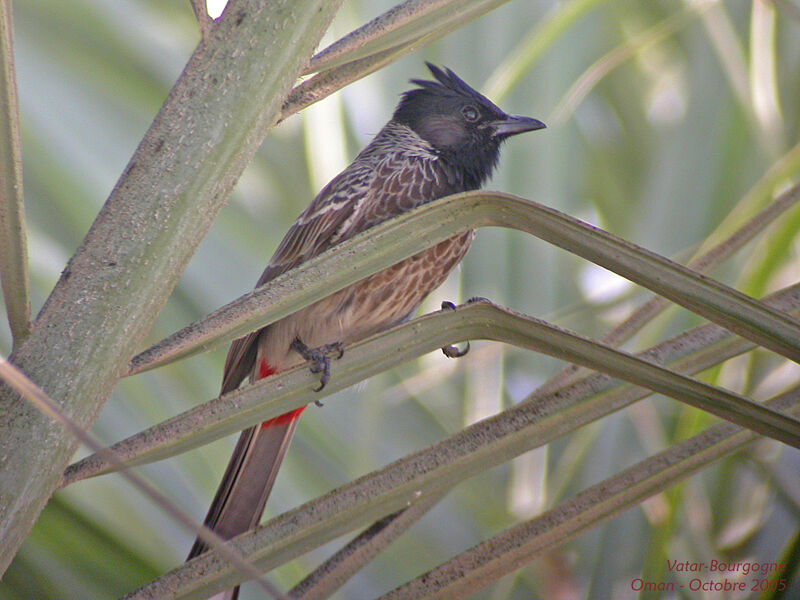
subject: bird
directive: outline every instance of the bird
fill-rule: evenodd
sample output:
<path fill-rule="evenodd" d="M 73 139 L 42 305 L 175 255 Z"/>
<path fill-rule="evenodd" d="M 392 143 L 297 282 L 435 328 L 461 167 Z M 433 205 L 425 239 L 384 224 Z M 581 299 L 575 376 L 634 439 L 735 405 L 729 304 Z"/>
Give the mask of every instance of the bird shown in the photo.
<path fill-rule="evenodd" d="M 547 127 L 535 118 L 508 115 L 450 70 L 426 63 L 434 80 L 412 79 L 413 88 L 404 92 L 390 120 L 346 168 L 320 191 L 287 232 L 256 285 L 264 285 L 280 274 L 382 222 L 444 196 L 481 188 L 498 164 L 500 145 L 511 136 Z M 343 345 L 361 339 L 409 319 L 429 293 L 439 286 L 465 255 L 475 234 L 468 230 L 366 278 L 233 342 L 226 357 L 220 394 L 231 392 L 247 380 L 254 382 L 307 361 L 313 373 L 320 373 L 320 389 L 329 381 L 331 359 L 342 355 Z M 207 515 L 204 524 L 226 540 L 257 526 L 304 406 L 242 431 Z M 187 561 L 209 550 L 199 537 L 189 553 Z M 234 600 L 238 597 L 238 586 L 217 597 Z"/>

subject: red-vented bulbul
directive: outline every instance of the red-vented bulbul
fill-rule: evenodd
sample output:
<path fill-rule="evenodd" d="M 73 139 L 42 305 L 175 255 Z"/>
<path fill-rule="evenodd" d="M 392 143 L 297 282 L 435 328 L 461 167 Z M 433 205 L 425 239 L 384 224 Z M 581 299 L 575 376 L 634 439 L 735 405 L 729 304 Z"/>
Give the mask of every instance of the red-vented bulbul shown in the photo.
<path fill-rule="evenodd" d="M 322 189 L 289 230 L 259 280 L 258 286 L 362 231 L 423 204 L 454 193 L 477 189 L 489 178 L 498 160 L 500 144 L 509 136 L 546 127 L 540 120 L 508 115 L 450 71 L 427 64 L 436 81 L 411 80 L 417 87 L 404 93 L 393 117 L 347 168 Z M 226 359 L 221 394 L 235 390 L 245 379 L 258 380 L 308 360 L 324 385 L 328 377 L 328 356 L 347 344 L 406 320 L 430 292 L 439 286 L 464 256 L 475 234 L 469 230 L 233 342 Z M 304 406 L 242 432 L 204 523 L 226 540 L 252 528 L 259 522 L 268 496 Z M 190 559 L 206 551 L 206 545 L 198 538 L 189 555 Z M 224 598 L 236 599 L 238 587 L 224 593 Z"/>

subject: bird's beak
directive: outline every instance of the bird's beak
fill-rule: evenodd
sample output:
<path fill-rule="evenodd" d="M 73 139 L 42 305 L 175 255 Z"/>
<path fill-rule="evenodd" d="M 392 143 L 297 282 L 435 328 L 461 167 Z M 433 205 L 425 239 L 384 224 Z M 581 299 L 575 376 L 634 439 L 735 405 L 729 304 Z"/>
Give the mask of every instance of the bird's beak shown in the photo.
<path fill-rule="evenodd" d="M 494 131 L 493 134 L 494 137 L 505 138 L 522 133 L 546 128 L 545 124 L 537 119 L 523 116 L 507 116 L 503 119 L 494 121 L 489 124 Z"/>

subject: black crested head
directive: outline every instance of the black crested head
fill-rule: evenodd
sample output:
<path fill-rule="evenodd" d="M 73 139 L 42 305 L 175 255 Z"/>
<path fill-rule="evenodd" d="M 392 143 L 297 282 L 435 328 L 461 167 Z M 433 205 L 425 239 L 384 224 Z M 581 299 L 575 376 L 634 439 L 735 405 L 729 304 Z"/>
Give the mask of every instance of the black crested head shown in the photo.
<path fill-rule="evenodd" d="M 499 148 L 502 141 L 515 134 L 545 128 L 544 124 L 536 119 L 508 115 L 485 97 L 468 85 L 449 69 L 441 69 L 431 64 L 426 63 L 436 81 L 412 79 L 418 87 L 405 92 L 393 116 L 393 120 L 407 126 L 432 145 L 439 155 L 462 179 L 464 189 L 478 189 L 491 174 L 499 157 Z"/>

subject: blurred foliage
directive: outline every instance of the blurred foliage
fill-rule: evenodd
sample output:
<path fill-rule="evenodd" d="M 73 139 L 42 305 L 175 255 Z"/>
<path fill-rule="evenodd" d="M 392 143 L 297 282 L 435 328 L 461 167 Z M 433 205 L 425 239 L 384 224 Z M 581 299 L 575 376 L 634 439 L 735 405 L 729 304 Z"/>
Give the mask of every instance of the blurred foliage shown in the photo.
<path fill-rule="evenodd" d="M 476 87 L 490 81 L 507 111 L 542 118 L 550 129 L 509 142 L 491 187 L 543 202 L 666 256 L 684 256 L 699 245 L 765 171 L 800 139 L 800 24 L 794 0 L 703 2 L 671 0 L 540 1 L 518 0 L 355 84 L 279 126 L 269 136 L 193 260 L 149 337 L 153 342 L 249 290 L 287 228 L 320 187 L 354 156 L 387 120 L 408 78 L 426 76 L 423 59 L 450 67 Z M 17 68 L 21 113 L 34 315 L 91 223 L 199 38 L 189 2 L 25 0 L 14 4 Z M 800 455 L 765 441 L 654 498 L 474 595 L 476 599 L 659 597 L 631 591 L 631 581 L 642 573 L 652 581 L 670 580 L 665 559 L 775 561 L 795 539 L 800 511 L 797 477 Z M 558 361 L 489 343 L 476 343 L 467 358 L 450 362 L 437 353 L 374 378 L 306 413 L 267 510 L 273 516 L 516 402 L 560 368 Z M 336 598 L 372 598 L 499 531 L 705 427 L 712 418 L 674 402 L 655 397 L 533 453 L 463 483 L 413 529 L 343 588 Z M 0 598 L 116 598 L 181 562 L 193 538 L 115 474 L 80 483 L 55 495 L 0 586 Z M 482 230 L 459 271 L 425 304 L 424 311 L 438 308 L 440 302 L 478 295 L 593 337 L 601 335 L 646 296 L 609 273 L 518 232 Z M 225 351 L 219 350 L 121 382 L 93 430 L 110 443 L 216 395 Z M 795 281 L 799 269 L 796 213 L 713 275 L 759 295 Z M 140 470 L 176 503 L 200 519 L 224 469 L 233 439 Z M 800 369 L 761 351 L 716 368 L 706 379 L 759 399 L 798 381 Z M 629 43 L 629 57 L 597 79 L 587 96 L 557 124 L 547 118 L 562 109 L 566 93 L 598 59 Z M 393 5 L 392 1 L 346 2 L 326 39 L 332 41 Z M 699 320 L 675 308 L 628 344 L 640 349 Z M 270 576 L 288 588 L 338 546 L 331 544 L 281 568 Z M 660 43 L 645 44 L 640 34 L 683 12 L 687 15 Z M 0 324 L 0 351 L 10 352 L 10 334 Z M 504 89 L 496 87 L 502 73 L 513 73 Z M 246 585 L 241 598 L 257 597 Z M 800 596 L 797 582 L 787 597 Z"/>

